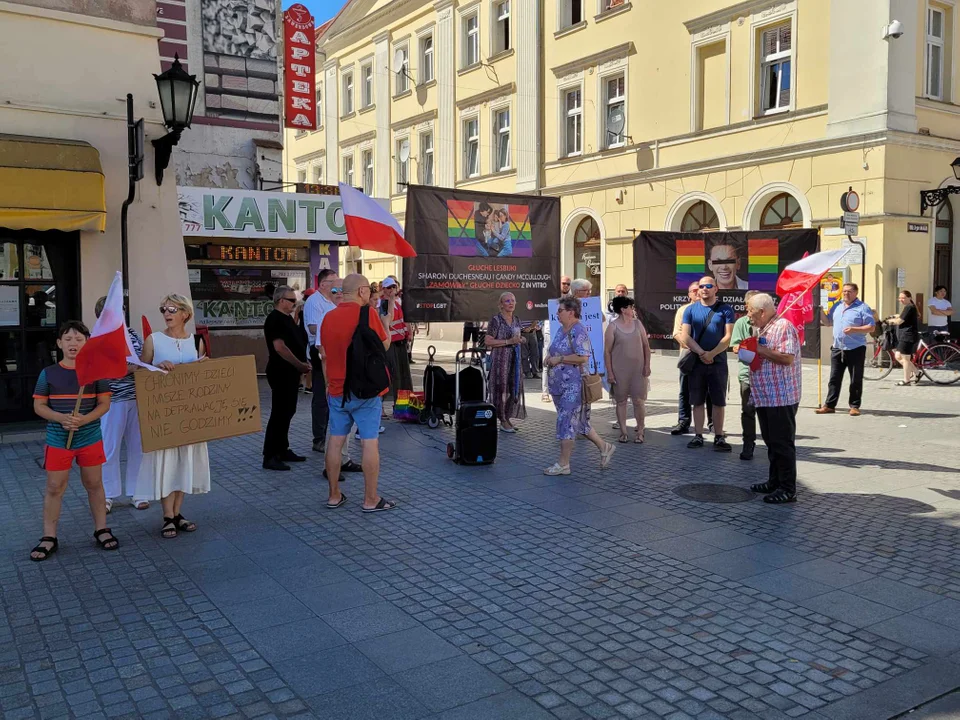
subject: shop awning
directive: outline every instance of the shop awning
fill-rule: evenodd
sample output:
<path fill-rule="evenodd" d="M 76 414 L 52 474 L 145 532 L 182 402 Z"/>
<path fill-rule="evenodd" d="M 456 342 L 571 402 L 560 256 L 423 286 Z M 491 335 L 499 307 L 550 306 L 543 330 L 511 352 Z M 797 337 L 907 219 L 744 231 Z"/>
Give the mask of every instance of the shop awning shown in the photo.
<path fill-rule="evenodd" d="M 79 230 L 104 231 L 106 223 L 104 177 L 98 150 L 86 142 L 0 134 L 0 228 L 75 231 Z"/>

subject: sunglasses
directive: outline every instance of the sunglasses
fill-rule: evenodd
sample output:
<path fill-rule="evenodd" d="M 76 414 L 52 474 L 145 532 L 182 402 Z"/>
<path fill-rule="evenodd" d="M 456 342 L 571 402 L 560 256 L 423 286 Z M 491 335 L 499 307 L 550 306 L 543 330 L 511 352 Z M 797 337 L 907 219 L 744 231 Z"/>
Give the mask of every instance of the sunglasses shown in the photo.
<path fill-rule="evenodd" d="M 570 286 L 570 283 L 568 282 L 565 282 L 561 283 L 561 286 Z"/>
<path fill-rule="evenodd" d="M 291 303 L 296 303 L 297 301 L 296 297 L 282 297 L 281 299 Z"/>
<path fill-rule="evenodd" d="M 699 287 L 701 289 L 713 289 L 715 285 L 711 284 L 700 284 Z"/>
<path fill-rule="evenodd" d="M 158 311 L 162 314 L 168 314 L 166 313 L 174 314 L 178 312 L 181 308 L 174 306 L 160 306 Z"/>
<path fill-rule="evenodd" d="M 342 287 L 334 287 L 330 289 L 331 294 L 338 294 L 342 293 Z"/>

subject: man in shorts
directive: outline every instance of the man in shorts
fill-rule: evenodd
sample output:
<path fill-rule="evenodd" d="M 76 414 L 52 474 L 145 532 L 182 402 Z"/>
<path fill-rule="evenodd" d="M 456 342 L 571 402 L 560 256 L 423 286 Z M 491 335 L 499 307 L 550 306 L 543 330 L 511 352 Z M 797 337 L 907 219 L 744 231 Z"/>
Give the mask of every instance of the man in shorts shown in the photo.
<path fill-rule="evenodd" d="M 726 441 L 723 431 L 725 402 L 728 380 L 726 351 L 731 341 L 735 317 L 732 307 L 717 300 L 717 284 L 714 278 L 705 275 L 699 282 L 698 303 L 693 303 L 684 311 L 682 322 L 681 344 L 698 356 L 698 360 L 688 377 L 690 398 L 692 404 L 696 435 L 688 444 L 689 449 L 701 448 L 704 444 L 703 431 L 705 415 L 705 403 L 708 396 L 712 399 L 714 428 L 714 450 L 718 452 L 731 452 L 731 447 Z"/>
<path fill-rule="evenodd" d="M 329 444 L 326 455 L 326 474 L 329 484 L 328 509 L 340 508 L 347 500 L 339 488 L 341 450 L 354 424 L 361 441 L 362 453 L 361 463 L 365 482 L 365 491 L 362 510 L 368 513 L 394 509 L 397 504 L 378 495 L 377 489 L 380 464 L 379 449 L 379 434 L 383 395 L 389 391 L 388 386 L 376 397 L 368 399 L 351 398 L 344 401 L 344 385 L 346 378 L 348 352 L 362 312 L 369 312 L 369 327 L 381 339 L 385 351 L 391 345 L 388 330 L 392 315 L 382 315 L 369 305 L 371 283 L 360 274 L 351 274 L 342 280 L 342 302 L 323 317 L 320 335 L 325 363 L 329 412 Z"/>
<path fill-rule="evenodd" d="M 76 357 L 91 333 L 80 321 L 67 321 L 59 329 L 57 343 L 63 354 L 63 361 L 41 370 L 34 393 L 34 412 L 47 421 L 44 461 L 47 478 L 43 507 L 43 537 L 30 556 L 33 561 L 44 561 L 58 549 L 57 526 L 71 468 L 75 461 L 80 468 L 81 481 L 87 493 L 95 527 L 94 538 L 103 550 L 117 550 L 120 544 L 106 524 L 106 499 L 102 479 L 102 467 L 106 460 L 102 439 L 100 419 L 110 408 L 110 389 L 108 380 L 99 380 L 89 386 L 79 387 L 76 369 Z M 78 406 L 77 401 L 82 389 L 82 397 Z"/>

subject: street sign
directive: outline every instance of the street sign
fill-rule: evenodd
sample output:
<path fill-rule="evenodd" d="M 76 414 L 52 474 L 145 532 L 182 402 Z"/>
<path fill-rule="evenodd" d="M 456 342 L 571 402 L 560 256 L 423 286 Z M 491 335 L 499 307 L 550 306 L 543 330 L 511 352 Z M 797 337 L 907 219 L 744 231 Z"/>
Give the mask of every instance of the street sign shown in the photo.
<path fill-rule="evenodd" d="M 907 231 L 915 233 L 929 233 L 929 223 L 917 223 L 907 222 Z"/>
<path fill-rule="evenodd" d="M 838 261 L 834 267 L 841 268 L 853 265 L 862 265 L 864 261 L 861 246 L 853 242 L 848 237 L 842 237 L 841 244 L 841 248 L 849 248 L 849 251 Z M 866 238 L 862 237 L 855 237 L 851 239 L 862 243 L 865 248 Z"/>
<path fill-rule="evenodd" d="M 860 200 L 858 194 L 851 188 L 841 196 L 841 208 L 845 213 L 850 212 L 857 212 L 859 209 Z"/>
<path fill-rule="evenodd" d="M 858 228 L 860 216 L 858 212 L 850 211 L 845 211 L 843 214 L 842 222 L 846 235 L 856 235 L 858 232 Z"/>

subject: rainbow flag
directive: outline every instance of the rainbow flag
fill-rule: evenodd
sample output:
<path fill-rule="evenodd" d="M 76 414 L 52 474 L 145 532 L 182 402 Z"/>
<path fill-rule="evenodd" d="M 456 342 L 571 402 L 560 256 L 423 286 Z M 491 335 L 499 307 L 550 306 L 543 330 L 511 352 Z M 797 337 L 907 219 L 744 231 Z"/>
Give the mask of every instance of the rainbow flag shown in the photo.
<path fill-rule="evenodd" d="M 411 391 L 399 390 L 393 410 L 394 419 L 403 422 L 419 422 L 420 418 L 420 413 L 424 406 L 424 393 Z"/>
<path fill-rule="evenodd" d="M 705 270 L 705 244 L 703 240 L 676 240 L 676 289 L 686 291 L 690 284 L 704 276 Z"/>
<path fill-rule="evenodd" d="M 447 200 L 448 219 L 447 223 L 448 227 L 449 251 L 451 255 L 472 256 L 476 254 L 474 238 L 475 234 L 474 219 L 475 203 L 470 201 Z"/>
<path fill-rule="evenodd" d="M 775 292 L 779 270 L 779 244 L 777 239 L 750 239 L 748 244 L 749 260 L 749 289 L 770 292 Z"/>
<path fill-rule="evenodd" d="M 508 205 L 507 209 L 510 219 L 512 245 L 513 249 L 512 256 L 517 257 L 532 257 L 532 230 L 529 215 L 529 207 L 525 205 Z"/>

